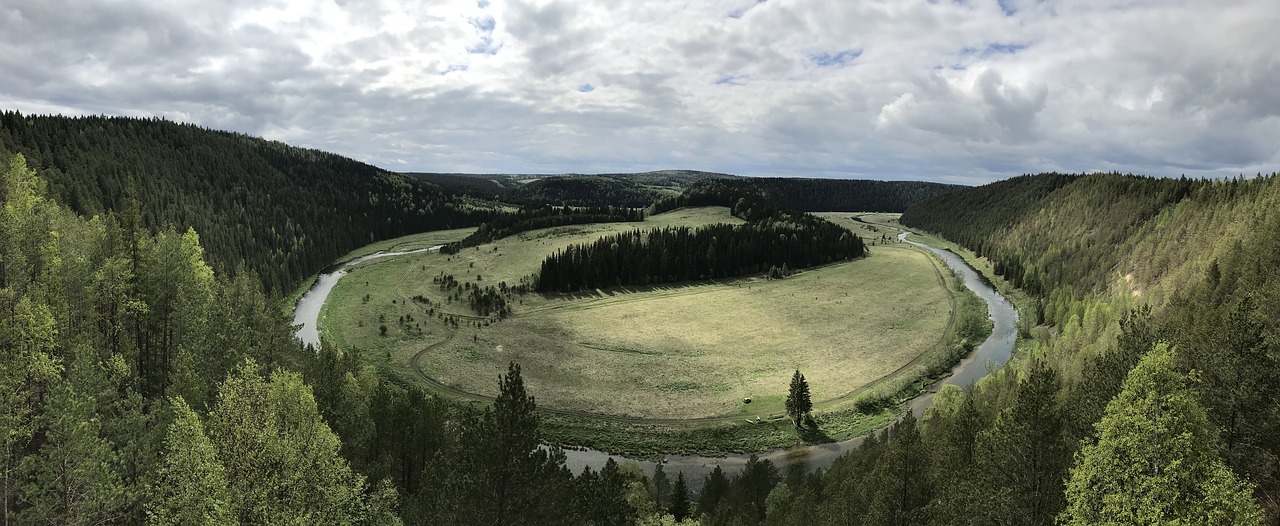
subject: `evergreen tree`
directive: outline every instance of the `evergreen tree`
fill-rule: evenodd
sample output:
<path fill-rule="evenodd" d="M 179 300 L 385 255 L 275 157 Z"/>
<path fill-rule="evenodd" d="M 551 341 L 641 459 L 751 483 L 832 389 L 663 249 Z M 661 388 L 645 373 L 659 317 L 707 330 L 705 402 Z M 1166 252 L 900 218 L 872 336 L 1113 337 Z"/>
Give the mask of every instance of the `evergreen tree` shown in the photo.
<path fill-rule="evenodd" d="M 879 456 L 876 466 L 869 478 L 867 490 L 872 496 L 866 522 L 870 524 L 899 525 L 922 524 L 926 522 L 925 507 L 933 496 L 929 478 L 929 456 L 922 442 L 915 417 L 909 410 L 904 417 L 888 430 L 889 441 L 886 452 Z"/>
<path fill-rule="evenodd" d="M 1063 481 L 1070 463 L 1070 451 L 1065 437 L 1062 413 L 1056 401 L 1060 385 L 1055 371 L 1042 362 L 1034 362 L 1017 385 L 1015 401 L 998 415 L 991 426 L 976 437 L 975 449 L 979 483 L 973 491 L 974 496 L 982 499 L 984 512 L 991 522 L 1049 526 L 1063 506 Z"/>
<path fill-rule="evenodd" d="M 670 480 L 664 469 L 664 461 L 660 460 L 655 463 L 654 473 L 652 479 L 652 498 L 658 511 L 663 512 L 667 510 L 670 502 L 671 493 L 672 489 Z"/>
<path fill-rule="evenodd" d="M 564 453 L 559 449 L 542 447 L 535 401 L 525 390 L 519 365 L 511 363 L 506 374 L 499 377 L 499 394 L 491 407 L 463 432 L 463 463 L 458 469 L 461 480 L 460 514 L 455 520 L 465 523 L 491 525 L 552 524 L 570 521 L 564 512 L 568 507 L 567 488 L 571 475 L 564 466 Z"/>
<path fill-rule="evenodd" d="M 1129 374 L 1120 393 L 1109 404 L 1098 426 L 1099 442 L 1087 445 L 1079 453 L 1066 488 L 1067 507 L 1058 520 L 1067 525 L 1121 524 L 1261 524 L 1261 512 L 1250 497 L 1250 489 L 1229 471 L 1214 450 L 1215 433 L 1204 412 L 1191 393 L 1188 378 L 1175 369 L 1173 349 L 1162 344 L 1154 347 Z"/>
<path fill-rule="evenodd" d="M 688 488 L 682 471 L 680 471 L 672 488 L 670 504 L 670 512 L 678 523 L 682 521 L 690 515 L 690 503 L 688 497 Z"/>
<path fill-rule="evenodd" d="M 118 519 L 124 505 L 125 491 L 119 472 L 119 460 L 110 443 L 100 436 L 101 422 L 94 413 L 94 400 L 77 392 L 69 382 L 62 381 L 51 391 L 45 418 L 45 442 L 36 454 L 25 457 L 20 467 L 26 481 L 21 489 L 20 500 L 26 507 L 21 519 L 28 523 L 41 522 L 72 525 L 100 524 Z"/>
<path fill-rule="evenodd" d="M 802 423 L 802 419 L 810 414 L 812 410 L 812 403 L 810 393 L 810 389 L 806 379 L 797 369 L 791 380 L 789 393 L 785 401 L 785 408 L 786 412 L 793 420 L 796 427 L 800 427 Z"/>
<path fill-rule="evenodd" d="M 710 474 L 708 474 L 704 480 L 702 491 L 699 496 L 697 509 L 699 513 L 705 517 L 711 515 L 716 511 L 717 507 L 729 491 L 730 482 L 719 465 L 716 465 Z"/>

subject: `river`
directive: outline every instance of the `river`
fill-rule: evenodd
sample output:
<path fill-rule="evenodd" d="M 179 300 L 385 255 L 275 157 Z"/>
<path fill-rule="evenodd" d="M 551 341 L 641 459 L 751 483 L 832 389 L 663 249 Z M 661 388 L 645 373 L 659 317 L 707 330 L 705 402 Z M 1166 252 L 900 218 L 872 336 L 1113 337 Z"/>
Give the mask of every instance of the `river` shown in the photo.
<path fill-rule="evenodd" d="M 918 418 L 931 403 L 937 390 L 948 384 L 963 386 L 974 382 L 1005 364 L 1011 356 L 1016 341 L 1018 316 L 1015 308 L 960 257 L 952 252 L 906 240 L 907 231 L 899 234 L 899 240 L 933 252 L 960 277 L 964 285 L 987 303 L 989 316 L 993 321 L 993 331 L 987 339 L 952 369 L 950 376 L 930 386 L 927 392 L 911 400 L 909 407 Z M 436 247 L 402 252 L 379 252 L 343 263 L 332 272 L 321 274 L 311 289 L 298 300 L 293 323 L 300 326 L 297 335 L 304 342 L 319 347 L 318 316 L 326 298 L 350 266 L 373 259 L 440 249 Z M 800 446 L 757 453 L 758 458 L 768 459 L 785 472 L 792 469 L 813 470 L 830 466 L 835 459 L 860 445 L 863 436 L 840 442 Z M 665 458 L 665 471 L 670 474 L 683 471 L 692 491 L 698 491 L 706 475 L 719 465 L 728 475 L 735 473 L 748 462 L 749 454 L 733 454 L 721 457 L 711 457 L 695 455 L 673 455 Z M 626 458 L 590 449 L 565 450 L 568 467 L 576 474 L 588 466 L 597 471 L 610 457 L 622 463 Z M 653 461 L 638 461 L 647 472 L 652 473 L 654 465 Z"/>

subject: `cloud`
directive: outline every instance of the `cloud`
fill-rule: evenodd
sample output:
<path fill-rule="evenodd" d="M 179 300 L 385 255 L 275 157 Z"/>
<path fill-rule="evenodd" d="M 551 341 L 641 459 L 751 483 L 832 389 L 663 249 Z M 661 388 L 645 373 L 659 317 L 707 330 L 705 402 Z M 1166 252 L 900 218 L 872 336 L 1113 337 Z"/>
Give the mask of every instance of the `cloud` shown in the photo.
<path fill-rule="evenodd" d="M 713 0 L 706 2 L 520 0 L 413 2 L 394 0 L 142 1 L 9 0 L 0 10 L 0 107 L 31 112 L 160 116 L 334 151 L 389 168 L 419 171 L 576 172 L 692 168 L 749 174 L 944 180 L 977 183 L 1027 172 L 1112 170 L 1159 175 L 1221 176 L 1280 169 L 1280 149 L 1273 145 L 1280 126 L 1280 62 L 1273 59 L 1280 40 L 1268 22 L 1280 18 L 1280 5 L 1270 0 L 1231 0 L 1214 4 L 1144 0 L 999 0 L 882 2 Z"/>

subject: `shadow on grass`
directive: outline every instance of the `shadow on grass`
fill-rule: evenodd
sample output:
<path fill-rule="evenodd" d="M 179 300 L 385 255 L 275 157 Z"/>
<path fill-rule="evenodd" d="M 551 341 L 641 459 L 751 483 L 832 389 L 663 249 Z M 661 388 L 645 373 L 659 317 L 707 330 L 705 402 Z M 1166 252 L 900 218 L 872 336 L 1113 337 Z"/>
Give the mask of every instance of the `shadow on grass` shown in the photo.
<path fill-rule="evenodd" d="M 804 443 L 809 444 L 830 443 L 835 440 L 819 428 L 817 424 L 812 418 L 807 418 L 796 431 L 799 437 Z"/>

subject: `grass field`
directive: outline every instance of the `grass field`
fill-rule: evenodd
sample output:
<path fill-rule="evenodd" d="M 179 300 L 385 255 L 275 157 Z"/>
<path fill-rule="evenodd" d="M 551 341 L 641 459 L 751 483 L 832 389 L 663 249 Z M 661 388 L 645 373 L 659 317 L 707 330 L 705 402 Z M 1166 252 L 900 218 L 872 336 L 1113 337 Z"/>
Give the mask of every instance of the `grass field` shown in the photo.
<path fill-rule="evenodd" d="M 512 360 L 522 365 L 526 384 L 542 407 L 565 411 L 664 420 L 780 415 L 789 377 L 798 367 L 809 379 L 818 408 L 835 409 L 836 400 L 903 368 L 924 353 L 945 347 L 952 304 L 936 263 L 923 252 L 900 245 L 878 247 L 869 258 L 805 271 L 783 280 L 743 279 L 716 283 L 601 292 L 569 296 L 528 294 L 518 301 L 513 318 L 491 323 L 475 318 L 465 305 L 449 303 L 430 279 L 442 272 L 476 284 L 515 283 L 532 273 L 544 257 L 566 245 L 594 240 L 602 235 L 637 228 L 739 222 L 722 208 L 696 208 L 655 215 L 642 224 L 629 223 L 573 226 L 528 232 L 453 255 L 427 253 L 370 262 L 356 268 L 336 286 L 320 319 L 326 339 L 340 348 L 360 347 L 367 358 L 389 374 L 408 374 L 416 355 L 422 372 L 451 389 L 488 396 L 496 391 L 496 378 Z M 432 318 L 427 306 L 409 300 L 419 294 L 439 305 Z M 457 330 L 439 321 L 442 312 L 463 320 Z M 419 242 L 411 237 L 382 248 L 398 248 Z"/>

